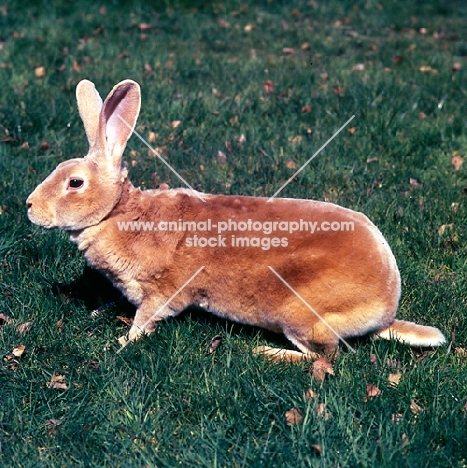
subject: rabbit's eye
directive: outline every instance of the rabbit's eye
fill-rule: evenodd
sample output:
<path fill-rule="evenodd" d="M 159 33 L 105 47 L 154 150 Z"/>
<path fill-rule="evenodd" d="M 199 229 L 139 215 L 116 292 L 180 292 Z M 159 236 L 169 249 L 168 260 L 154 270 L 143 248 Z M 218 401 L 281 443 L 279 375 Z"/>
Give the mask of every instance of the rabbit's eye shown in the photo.
<path fill-rule="evenodd" d="M 81 179 L 75 178 L 73 178 L 69 180 L 69 188 L 75 189 L 80 188 L 83 184 L 84 181 Z"/>

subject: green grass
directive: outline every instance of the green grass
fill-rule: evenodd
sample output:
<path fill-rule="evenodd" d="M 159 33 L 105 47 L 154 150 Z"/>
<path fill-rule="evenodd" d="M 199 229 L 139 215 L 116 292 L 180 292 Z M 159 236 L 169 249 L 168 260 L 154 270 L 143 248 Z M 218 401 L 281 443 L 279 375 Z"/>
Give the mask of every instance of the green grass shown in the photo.
<path fill-rule="evenodd" d="M 453 351 L 467 347 L 466 210 L 467 183 L 466 164 L 456 171 L 451 166 L 452 153 L 467 154 L 467 9 L 463 1 L 346 1 L 168 2 L 108 2 L 104 15 L 98 2 L 79 1 L 66 6 L 54 1 L 36 2 L 26 8 L 20 1 L 7 1 L 0 13 L 0 156 L 0 311 L 11 319 L 0 328 L 0 465 L 7 467 L 70 466 L 157 467 L 319 467 L 467 467 L 467 363 Z M 86 154 L 86 140 L 73 95 L 79 79 L 90 78 L 104 96 L 116 82 L 129 77 L 142 84 L 142 111 L 137 128 L 146 138 L 150 130 L 159 134 L 154 146 L 166 148 L 167 159 L 194 187 L 205 192 L 269 196 L 293 174 L 289 160 L 300 166 L 353 114 L 354 134 L 345 129 L 280 195 L 332 201 L 367 214 L 387 237 L 398 260 L 404 285 L 399 317 L 440 327 L 452 344 L 421 357 L 405 345 L 361 339 L 354 354 L 343 350 L 334 365 L 335 375 L 318 384 L 311 379 L 310 364 L 273 364 L 250 353 L 257 344 L 288 345 L 278 337 L 192 311 L 161 324 L 153 335 L 119 354 L 116 339 L 129 329 L 115 317 L 133 313 L 125 302 L 109 308 L 94 321 L 89 313 L 119 295 L 84 267 L 84 261 L 64 233 L 44 231 L 28 223 L 24 203 L 29 193 L 61 160 Z M 180 181 L 136 139 L 132 137 L 125 155 L 133 183 L 149 189 L 163 182 L 180 187 Z M 305 417 L 300 424 L 288 427 L 284 413 L 294 407 Z M 67 391 L 47 387 L 53 374 L 65 376 Z M 225 339 L 214 355 L 207 352 L 211 338 L 218 333 Z M 381 389 L 382 395 L 364 402 L 368 382 Z M 11 360 L 12 349 L 22 343 L 26 348 L 22 357 Z M 388 374 L 403 373 L 398 387 L 389 385 Z M 319 396 L 307 402 L 302 393 L 311 386 Z M 32 321 L 28 333 L 18 333 L 17 325 Z M 413 400 L 425 410 L 415 415 L 409 408 Z M 318 416 L 317 407 L 324 402 L 329 417 Z M 275 91 L 265 94 L 264 81 L 272 80 Z M 225 165 L 217 161 L 218 150 L 228 154 Z M 46 75 L 38 79 L 33 70 L 45 66 Z M 139 23 L 151 23 L 154 28 L 140 32 Z M 464 65 L 458 72 L 450 71 L 456 61 Z M 283 47 L 294 48 L 295 55 L 283 54 Z M 183 122 L 175 130 L 170 127 L 174 119 Z M 359 62 L 365 65 L 364 71 L 352 70 Z M 438 73 L 418 70 L 427 65 Z M 319 443 L 321 456 L 311 448 Z M 451 224 L 440 236 L 439 227 Z M 374 353 L 378 367 L 369 359 Z M 237 143 L 243 133 L 246 143 Z"/>

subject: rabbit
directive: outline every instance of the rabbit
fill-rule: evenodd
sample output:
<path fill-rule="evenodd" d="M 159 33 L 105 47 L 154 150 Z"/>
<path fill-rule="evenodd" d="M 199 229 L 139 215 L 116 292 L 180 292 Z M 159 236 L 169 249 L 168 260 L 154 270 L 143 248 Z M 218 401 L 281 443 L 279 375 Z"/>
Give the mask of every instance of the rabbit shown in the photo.
<path fill-rule="evenodd" d="M 103 103 L 92 82 L 85 80 L 78 82 L 76 91 L 78 107 L 90 147 L 87 156 L 62 162 L 27 198 L 27 214 L 31 222 L 45 228 L 58 228 L 69 232 L 71 239 L 83 253 L 89 265 L 101 271 L 138 308 L 128 335 L 128 343 L 154 331 L 157 322 L 180 313 L 189 306 L 198 306 L 220 317 L 283 334 L 299 351 L 262 347 L 260 352 L 294 360 L 336 351 L 340 341 L 366 335 L 402 341 L 411 346 L 434 347 L 446 343 L 443 334 L 436 328 L 395 319 L 401 292 L 401 279 L 394 255 L 378 228 L 364 214 L 327 202 L 298 199 L 206 194 L 184 188 L 143 190 L 134 187 L 128 179 L 127 169 L 122 165 L 122 154 L 135 126 L 141 105 L 140 86 L 130 79 L 116 84 Z"/>

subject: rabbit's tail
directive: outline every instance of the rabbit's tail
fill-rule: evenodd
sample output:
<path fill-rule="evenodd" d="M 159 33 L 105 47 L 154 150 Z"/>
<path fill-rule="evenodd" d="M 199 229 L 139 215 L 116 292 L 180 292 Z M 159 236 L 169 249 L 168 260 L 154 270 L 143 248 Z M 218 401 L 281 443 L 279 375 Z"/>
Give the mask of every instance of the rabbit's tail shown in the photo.
<path fill-rule="evenodd" d="M 435 347 L 443 345 L 446 341 L 444 335 L 436 328 L 428 326 L 419 325 L 411 322 L 400 320 L 395 320 L 390 326 L 378 332 L 376 336 L 383 339 L 394 339 L 405 343 L 411 346 L 430 347 Z"/>

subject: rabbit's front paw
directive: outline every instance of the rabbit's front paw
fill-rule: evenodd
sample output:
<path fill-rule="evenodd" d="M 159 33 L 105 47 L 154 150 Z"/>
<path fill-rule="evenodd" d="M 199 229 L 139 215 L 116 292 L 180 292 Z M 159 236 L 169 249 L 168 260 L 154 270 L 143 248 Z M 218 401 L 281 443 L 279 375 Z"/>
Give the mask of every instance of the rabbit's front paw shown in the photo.
<path fill-rule="evenodd" d="M 144 329 L 135 325 L 132 325 L 128 334 L 128 337 L 129 341 L 135 341 L 141 338 L 141 337 L 144 333 Z"/>

